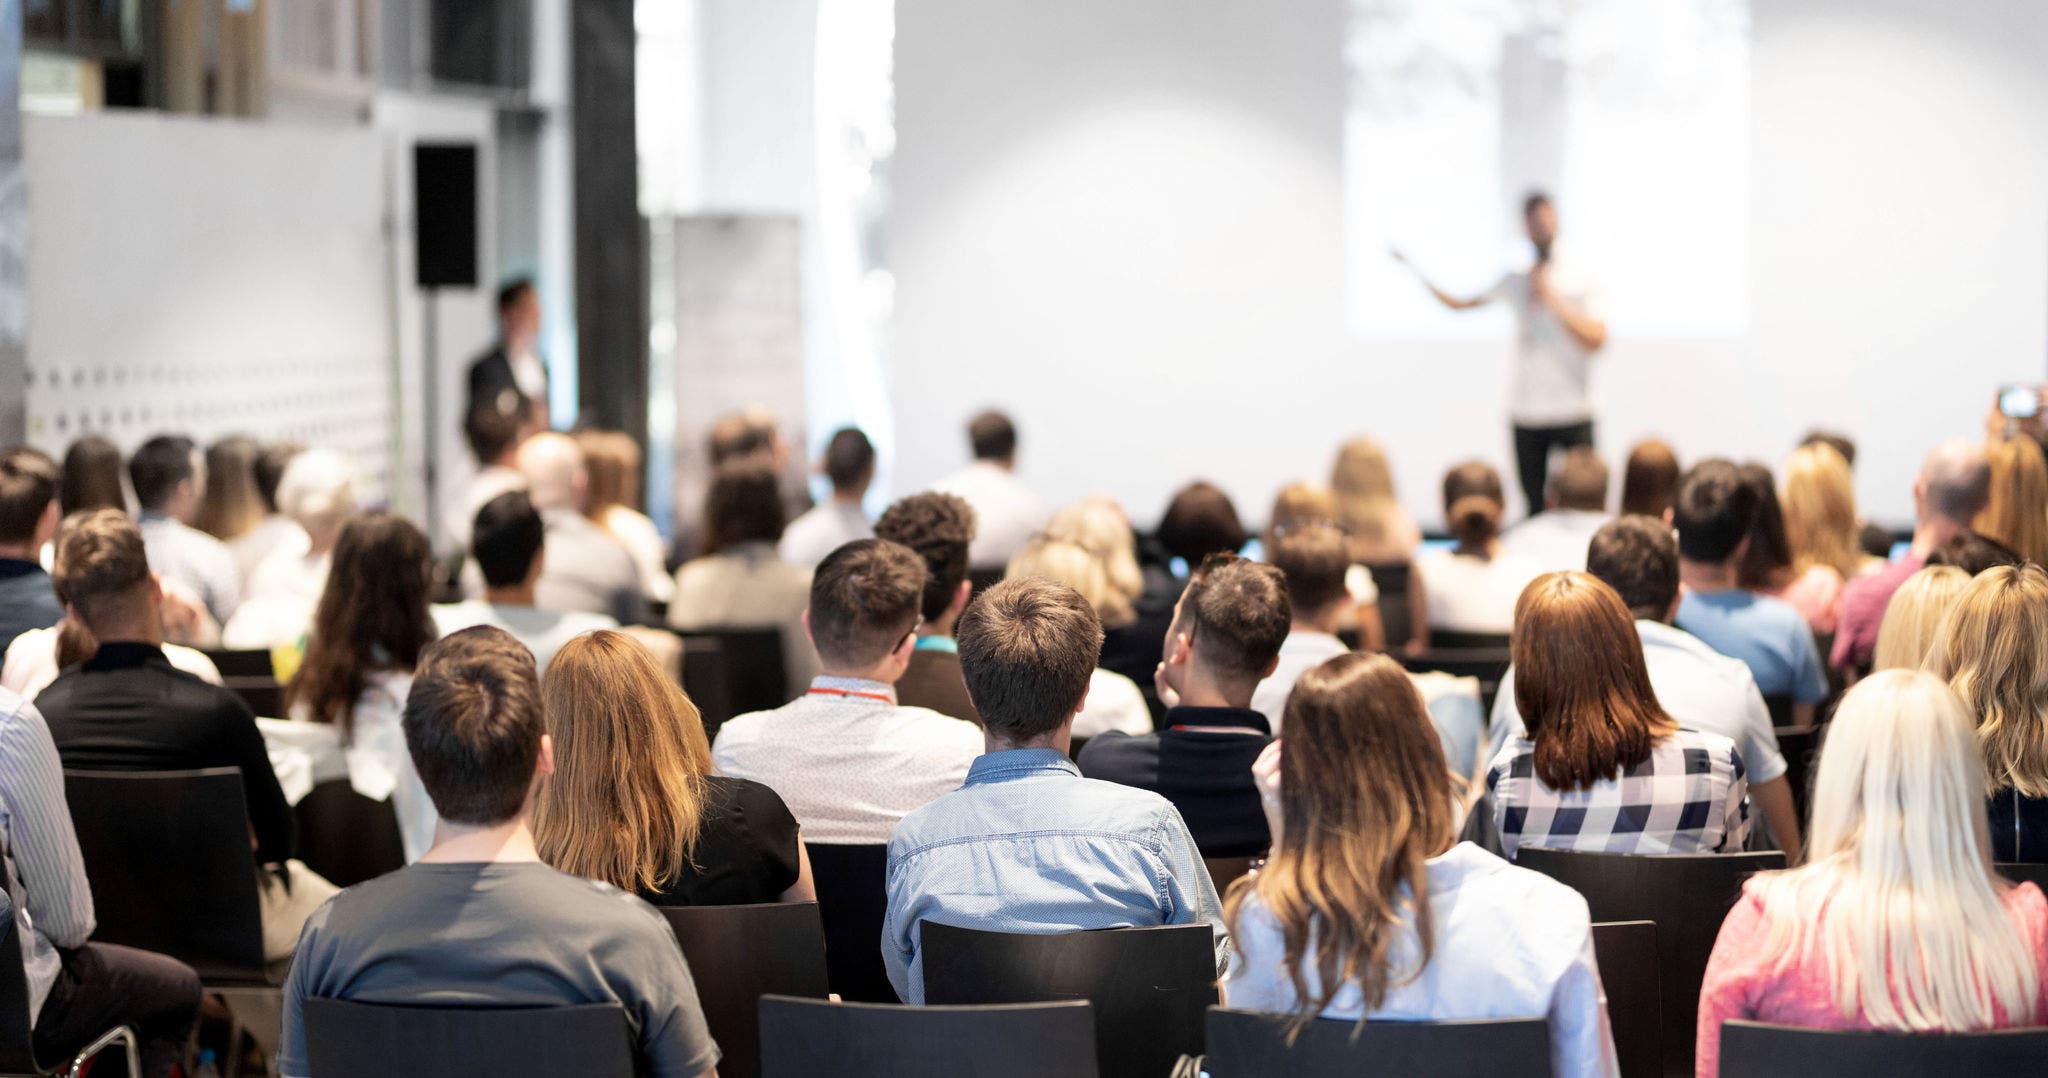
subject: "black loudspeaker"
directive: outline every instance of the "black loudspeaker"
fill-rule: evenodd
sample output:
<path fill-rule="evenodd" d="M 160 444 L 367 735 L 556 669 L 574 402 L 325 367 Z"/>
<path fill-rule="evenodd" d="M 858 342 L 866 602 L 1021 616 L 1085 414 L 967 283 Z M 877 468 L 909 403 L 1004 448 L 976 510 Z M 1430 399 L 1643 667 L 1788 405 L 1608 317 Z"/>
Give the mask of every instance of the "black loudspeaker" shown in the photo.
<path fill-rule="evenodd" d="M 473 143 L 421 143 L 414 146 L 414 204 L 417 284 L 420 288 L 477 286 L 477 146 Z"/>

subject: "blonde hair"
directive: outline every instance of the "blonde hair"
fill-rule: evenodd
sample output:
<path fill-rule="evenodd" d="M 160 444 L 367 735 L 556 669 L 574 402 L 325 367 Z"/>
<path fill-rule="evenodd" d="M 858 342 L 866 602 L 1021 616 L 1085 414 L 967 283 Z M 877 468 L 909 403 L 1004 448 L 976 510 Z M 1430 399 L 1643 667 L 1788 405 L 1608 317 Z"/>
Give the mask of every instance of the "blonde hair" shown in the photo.
<path fill-rule="evenodd" d="M 1136 539 L 1130 521 L 1119 503 L 1105 495 L 1094 495 L 1062 507 L 1044 528 L 1048 537 L 1067 541 L 1083 547 L 1101 561 L 1113 587 L 1124 595 L 1127 606 L 1143 592 L 1143 577 L 1136 555 Z"/>
<path fill-rule="evenodd" d="M 1398 501 L 1389 461 L 1381 446 L 1370 438 L 1360 437 L 1346 442 L 1340 449 L 1331 471 L 1330 490 L 1334 503 L 1335 521 L 1352 539 L 1354 554 L 1384 557 L 1389 546 L 1412 543 L 1418 529 Z"/>
<path fill-rule="evenodd" d="M 1831 446 L 1819 442 L 1796 449 L 1785 463 L 1782 497 L 1783 516 L 1795 573 L 1802 573 L 1816 565 L 1831 567 L 1846 578 L 1856 575 L 1862 557 L 1858 542 L 1859 525 L 1851 471 L 1846 460 Z"/>
<path fill-rule="evenodd" d="M 1922 666 L 1938 637 L 1942 622 L 1972 579 L 1967 572 L 1954 566 L 1942 565 L 1922 568 L 1902 583 L 1887 605 L 1875 645 L 1873 670 L 1902 668 L 1917 669 Z"/>
<path fill-rule="evenodd" d="M 1336 521 L 1336 502 L 1330 489 L 1308 482 L 1295 482 L 1287 485 L 1278 492 L 1272 505 L 1262 543 L 1269 548 L 1289 529 L 1313 525 L 1334 525 Z"/>
<path fill-rule="evenodd" d="M 310 449 L 295 455 L 282 473 L 276 495 L 280 512 L 314 535 L 337 531 L 357 509 L 355 468 L 347 458 L 332 450 Z"/>
<path fill-rule="evenodd" d="M 699 710 L 642 645 L 621 631 L 599 630 L 570 640 L 550 663 L 541 685 L 542 702 L 557 769 L 541 786 L 534 814 L 535 843 L 542 859 L 563 872 L 604 882 L 631 892 L 658 891 L 691 864 L 704 812 L 712 761 Z"/>
<path fill-rule="evenodd" d="M 585 501 L 585 516 L 602 525 L 609 510 L 616 506 L 638 511 L 642 454 L 638 443 L 623 432 L 585 428 L 572 435 L 583 452 L 588 479 Z"/>
<path fill-rule="evenodd" d="M 1988 784 L 1993 793 L 2011 788 L 2028 797 L 2048 797 L 2048 573 L 2036 565 L 2004 566 L 1989 568 L 1971 580 L 1943 621 L 1923 667 L 1947 680 L 1975 716 Z"/>
<path fill-rule="evenodd" d="M 1102 561 L 1087 549 L 1072 541 L 1041 535 L 1033 538 L 1008 564 L 1004 580 L 1017 580 L 1030 577 L 1043 577 L 1065 584 L 1081 594 L 1094 610 L 1104 628 L 1125 626 L 1135 622 L 1135 613 L 1128 598 L 1114 586 Z"/>
<path fill-rule="evenodd" d="M 1985 452 L 1991 475 L 1988 504 L 1975 517 L 1974 531 L 2004 544 L 2023 558 L 2038 565 L 2048 565 L 2048 462 L 2038 444 L 2024 435 L 1992 444 Z"/>
<path fill-rule="evenodd" d="M 1748 886 L 1771 928 L 1764 949 L 1780 972 L 1812 957 L 1826 963 L 1835 1006 L 1844 1017 L 1863 1017 L 1876 1028 L 1915 1031 L 1988 1029 L 1999 1016 L 2033 1015 L 2041 988 L 2031 949 L 2011 921 L 2001 899 L 2009 885 L 1995 876 L 1990 862 L 1984 786 L 1964 702 L 1928 672 L 1891 670 L 1862 681 L 1844 697 L 1833 719 L 1814 781 L 1807 865 L 1758 876 Z"/>

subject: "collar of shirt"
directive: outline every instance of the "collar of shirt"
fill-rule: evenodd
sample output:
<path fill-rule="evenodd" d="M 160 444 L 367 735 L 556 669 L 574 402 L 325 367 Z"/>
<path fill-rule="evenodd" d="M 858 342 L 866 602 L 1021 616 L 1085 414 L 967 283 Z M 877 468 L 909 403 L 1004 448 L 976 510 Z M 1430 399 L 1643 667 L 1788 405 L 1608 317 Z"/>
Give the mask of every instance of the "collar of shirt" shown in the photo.
<path fill-rule="evenodd" d="M 9 579 L 41 574 L 45 571 L 37 561 L 11 558 L 0 558 L 0 579 Z"/>
<path fill-rule="evenodd" d="M 169 661 L 161 647 L 145 643 L 132 641 L 102 642 L 92 657 L 82 664 L 86 670 L 110 670 L 132 668 L 157 663 L 169 666 Z"/>
<path fill-rule="evenodd" d="M 866 703 L 880 702 L 868 698 L 878 696 L 885 696 L 888 703 L 893 706 L 898 703 L 895 687 L 889 683 L 857 678 L 846 678 L 820 674 L 812 680 L 810 700 L 851 700 Z"/>
<path fill-rule="evenodd" d="M 926 635 L 917 637 L 914 650 L 941 652 L 957 654 L 958 648 L 957 639 L 951 636 Z"/>
<path fill-rule="evenodd" d="M 1025 748 L 990 752 L 976 758 L 970 766 L 964 785 L 971 786 L 1017 779 L 1043 774 L 1064 774 L 1080 778 L 1080 770 L 1066 754 L 1050 748 Z"/>
<path fill-rule="evenodd" d="M 1167 729 L 1198 729 L 1219 732 L 1231 732 L 1248 729 L 1270 737 L 1271 725 L 1263 714 L 1250 708 L 1179 706 L 1168 710 L 1164 719 Z"/>
<path fill-rule="evenodd" d="M 1709 655 L 1717 657 L 1721 655 L 1691 633 L 1665 622 L 1646 619 L 1636 619 L 1636 625 L 1639 636 L 1646 646 L 1661 646 L 1692 653 Z"/>

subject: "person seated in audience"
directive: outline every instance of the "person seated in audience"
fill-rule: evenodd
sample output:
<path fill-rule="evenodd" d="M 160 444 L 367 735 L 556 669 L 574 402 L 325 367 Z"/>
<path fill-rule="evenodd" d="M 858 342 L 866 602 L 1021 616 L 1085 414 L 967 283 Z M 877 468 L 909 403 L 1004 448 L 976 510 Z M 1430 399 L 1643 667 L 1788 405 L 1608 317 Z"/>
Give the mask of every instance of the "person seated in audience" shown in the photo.
<path fill-rule="evenodd" d="M 1988 780 L 1991 849 L 1998 862 L 2048 862 L 2048 570 L 2028 564 L 1990 568 L 1967 583 L 1942 621 L 1923 668 L 1947 680 L 1973 716 Z"/>
<path fill-rule="evenodd" d="M 1032 577 L 996 584 L 967 609 L 958 628 L 965 676 L 984 721 L 987 754 L 974 761 L 962 787 L 907 815 L 889 839 L 883 957 L 891 983 L 906 1004 L 924 1003 L 920 924 L 925 920 L 992 931 L 1047 934 L 1109 928 L 1208 923 L 1213 926 L 1219 973 L 1228 965 L 1230 947 L 1214 887 L 1194 840 L 1175 807 L 1156 793 L 1085 778 L 1068 756 L 1073 718 L 1083 707 L 1100 647 L 1100 625 L 1085 599 L 1066 585 Z"/>
<path fill-rule="evenodd" d="M 1971 531 L 1953 536 L 1939 546 L 1927 559 L 1927 566 L 1950 566 L 1958 568 L 1973 577 L 1991 568 L 2002 566 L 2016 566 L 2024 563 L 2024 559 L 2015 551 L 1994 539 Z"/>
<path fill-rule="evenodd" d="M 715 774 L 699 709 L 645 647 L 621 631 L 601 630 L 568 642 L 541 680 L 541 700 L 555 754 L 555 772 L 540 789 L 532 824 L 540 858 L 563 872 L 604 882 L 664 906 L 723 905 L 814 901 L 815 893 L 797 822 L 776 792 L 757 781 Z"/>
<path fill-rule="evenodd" d="M 640 510 L 643 453 L 638 443 L 624 432 L 587 429 L 573 435 L 585 458 L 589 481 L 584 510 L 587 518 L 627 549 L 638 568 L 642 591 L 651 602 L 667 603 L 673 595 L 673 581 L 666 566 L 667 548 L 655 523 Z"/>
<path fill-rule="evenodd" d="M 1867 560 L 1864 572 L 1879 567 L 1889 559 L 1894 542 L 1894 535 L 1889 529 L 1859 518 L 1858 533 L 1858 545 Z M 1816 429 L 1807 431 L 1799 443 L 1800 448 L 1824 446 L 1835 451 L 1852 473 L 1857 457 L 1856 445 L 1852 439 L 1838 432 Z"/>
<path fill-rule="evenodd" d="M 58 498 L 61 516 L 103 508 L 127 512 L 128 500 L 123 488 L 124 461 L 120 451 L 112 441 L 98 435 L 86 435 L 70 444 L 62 462 Z"/>
<path fill-rule="evenodd" d="M 1257 685 L 1250 706 L 1265 716 L 1275 738 L 1281 736 L 1286 701 L 1299 677 L 1326 661 L 1351 651 L 1335 634 L 1341 608 L 1352 602 L 1344 580 L 1351 550 L 1345 534 L 1333 525 L 1297 528 L 1276 539 L 1266 552 L 1269 561 L 1283 576 L 1291 614 L 1291 625 L 1278 653 L 1273 672 Z"/>
<path fill-rule="evenodd" d="M 1499 530 L 1505 510 L 1500 474 L 1489 464 L 1470 460 L 1452 468 L 1443 480 L 1443 500 L 1446 522 L 1457 542 L 1453 550 L 1430 552 L 1418 558 L 1417 567 L 1426 587 L 1430 630 L 1506 636 L 1512 628 L 1516 601 L 1525 585 L 1542 570 L 1531 563 L 1502 549 Z"/>
<path fill-rule="evenodd" d="M 1785 464 L 1780 501 L 1790 562 L 1790 583 L 1776 595 L 1800 610 L 1818 635 L 1831 636 L 1839 624 L 1842 594 L 1848 581 L 1864 570 L 1869 560 L 1858 547 L 1858 518 L 1851 474 L 1839 454 L 1823 444 L 1796 449 Z"/>
<path fill-rule="evenodd" d="M 1661 518 L 1670 510 L 1682 473 L 1676 452 L 1669 443 L 1657 438 L 1647 438 L 1632 445 L 1625 463 L 1618 511 L 1623 515 L 1640 515 Z"/>
<path fill-rule="evenodd" d="M 392 803 L 408 862 L 419 859 L 433 841 L 434 813 L 408 757 L 399 721 L 421 653 L 439 634 L 428 602 L 433 568 L 431 546 L 425 534 L 409 520 L 386 512 L 370 512 L 347 522 L 333 547 L 331 567 L 308 634 L 304 658 L 283 691 L 288 718 L 325 725 L 334 729 L 339 770 L 359 794 Z M 315 782 L 339 776 L 315 768 Z"/>
<path fill-rule="evenodd" d="M 1627 515 L 1604 525 L 1589 544 L 1588 573 L 1614 590 L 1633 616 L 1651 689 L 1662 708 L 1681 728 L 1719 735 L 1732 741 L 1740 754 L 1749 795 L 1779 845 L 1795 863 L 1799 855 L 1799 823 L 1771 715 L 1747 665 L 1719 653 L 1695 637 L 1670 625 L 1680 600 L 1680 559 L 1670 528 L 1654 518 Z M 1501 682 L 1493 707 L 1490 754 L 1497 754 L 1508 741 L 1527 736 L 1515 692 L 1516 671 L 1511 667 Z"/>
<path fill-rule="evenodd" d="M 1089 741 L 1077 760 L 1084 775 L 1162 794 L 1179 810 L 1205 857 L 1260 856 L 1271 841 L 1249 768 L 1272 737 L 1266 717 L 1250 707 L 1258 683 L 1272 674 L 1293 619 L 1284 576 L 1272 565 L 1214 554 L 1197 570 L 1181 599 L 1155 679 L 1161 698 L 1169 704 L 1162 731 L 1137 737 L 1111 731 Z"/>
<path fill-rule="evenodd" d="M 246 435 L 232 435 L 216 441 L 205 450 L 204 465 L 205 481 L 193 522 L 194 526 L 229 545 L 236 553 L 238 566 L 245 581 L 250 578 L 256 566 L 241 564 L 241 551 L 236 541 L 257 527 L 267 515 L 266 506 L 257 489 L 254 473 L 254 462 L 261 449 L 261 443 Z"/>
<path fill-rule="evenodd" d="M 556 653 L 572 638 L 595 630 L 619 628 L 617 621 L 603 614 L 543 609 L 536 604 L 537 585 L 546 564 L 545 524 L 524 491 L 510 491 L 491 500 L 478 512 L 470 530 L 473 535 L 471 555 L 480 572 L 484 588 L 483 598 L 433 607 L 434 623 L 443 634 L 476 625 L 491 625 L 509 632 L 533 653 L 538 670 L 545 673 Z"/>
<path fill-rule="evenodd" d="M 470 409 L 464 420 L 464 436 L 477 468 L 462 481 L 445 523 L 446 549 L 467 553 L 471 540 L 470 528 L 483 506 L 504 493 L 527 490 L 527 479 L 518 468 L 518 450 L 524 438 L 531 432 L 526 424 L 526 414 L 518 410 L 502 410 L 493 402 L 482 402 Z"/>
<path fill-rule="evenodd" d="M 923 559 L 927 572 L 914 651 L 895 689 L 903 706 L 928 708 L 942 714 L 978 724 L 980 719 L 966 690 L 953 633 L 957 620 L 969 601 L 972 586 L 967 577 L 969 553 L 976 526 L 973 508 L 956 495 L 928 492 L 907 496 L 888 507 L 873 528 L 876 536 L 909 548 Z"/>
<path fill-rule="evenodd" d="M 862 504 L 875 476 L 877 454 L 864 432 L 849 426 L 836 431 L 827 442 L 821 467 L 832 488 L 831 497 L 797 517 L 785 530 L 777 548 L 784 561 L 810 569 L 840 545 L 876 534 Z"/>
<path fill-rule="evenodd" d="M 6 649 L 4 665 L 0 665 L 0 686 L 32 702 L 56 677 L 62 669 L 90 658 L 97 646 L 90 633 L 67 615 L 52 627 L 22 631 Z M 188 629 L 206 616 L 202 607 L 181 592 L 166 585 L 163 595 L 162 619 L 166 625 L 163 651 L 172 666 L 214 686 L 225 682 L 214 662 L 201 650 L 169 642 L 172 621 L 183 621 Z"/>
<path fill-rule="evenodd" d="M 1973 578 L 1970 574 L 1957 567 L 1931 565 L 1910 576 L 1894 594 L 1887 608 L 1874 651 L 1873 671 L 1892 669 L 1921 669 L 1939 637 L 1941 625 Z"/>
<path fill-rule="evenodd" d="M 1725 736 L 1680 727 L 1660 704 L 1649 677 L 1642 643 L 1628 608 L 1613 589 L 1586 572 L 1548 573 L 1529 584 L 1518 605 L 1513 639 L 1514 699 L 1527 733 L 1508 740 L 1489 768 L 1487 777 L 1503 852 L 1512 860 L 1522 846 L 1618 853 L 1667 854 L 1739 851 L 1747 834 L 1745 766 L 1734 742 Z"/>
<path fill-rule="evenodd" d="M 45 721 L 34 706 L 12 693 L 0 690 L 0 852 L 14 931 L 20 942 L 19 967 L 7 976 L 23 978 L 27 1012 L 9 1020 L 29 1022 L 31 1044 L 13 1046 L 43 1060 L 68 1059 L 112 1026 L 127 1025 L 136 1033 L 144 1076 L 164 1078 L 180 1073 L 202 1000 L 199 976 L 183 963 L 163 955 L 91 940 L 96 927 L 94 902 L 67 803 L 60 760 Z"/>
<path fill-rule="evenodd" d="M 267 649 L 282 645 L 299 646 L 312 621 L 331 568 L 335 546 L 345 524 L 356 511 L 355 468 L 344 456 L 330 450 L 312 449 L 296 455 L 280 480 L 278 495 L 281 513 L 299 527 L 298 533 L 279 541 L 248 582 L 242 603 L 220 633 L 224 648 Z"/>
<path fill-rule="evenodd" d="M 161 577 L 179 582 L 197 595 L 216 624 L 226 624 L 241 600 L 242 579 L 232 552 L 219 540 L 191 526 L 204 480 L 201 455 L 190 438 L 161 434 L 144 442 L 129 459 L 128 471 L 139 509 L 138 523 L 148 552 L 150 569 Z"/>
<path fill-rule="evenodd" d="M 1297 1031 L 1316 1018 L 1422 1021 L 1541 1017 L 1550 1025 L 1551 1072 L 1559 1077 L 1614 1074 L 1615 1053 L 1593 949 L 1588 904 L 1573 890 L 1458 839 L 1458 810 L 1445 761 L 1413 684 L 1399 665 L 1386 657 L 1346 653 L 1305 672 L 1288 700 L 1285 750 L 1277 741 L 1261 760 L 1261 782 L 1275 843 L 1265 867 L 1233 884 L 1224 904 L 1236 952 L 1222 988 L 1230 1007 L 1286 1014 Z"/>
<path fill-rule="evenodd" d="M 1075 589 L 1099 615 L 1103 608 L 1128 610 L 1123 592 L 1111 583 L 1108 568 L 1090 551 L 1070 541 L 1043 537 L 1031 541 L 1009 564 L 1005 579 L 1040 578 L 1059 582 Z M 1072 738 L 1088 739 L 1111 731 L 1146 736 L 1153 732 L 1151 714 L 1141 690 L 1130 679 L 1097 666 L 1091 677 L 1087 697 L 1071 726 Z"/>
<path fill-rule="evenodd" d="M 1784 512 L 1771 471 L 1761 463 L 1749 462 L 1735 466 L 1740 481 L 1749 488 L 1755 508 L 1746 546 L 1735 571 L 1738 585 L 1747 591 L 1777 599 L 1794 608 L 1817 639 L 1833 633 L 1839 615 L 1840 589 L 1835 573 L 1824 569 L 1800 574 L 1791 545 Z"/>
<path fill-rule="evenodd" d="M 1334 526 L 1337 514 L 1335 502 L 1329 490 L 1311 483 L 1295 482 L 1283 487 L 1276 497 L 1269 515 L 1267 528 L 1261 537 L 1257 549 L 1248 555 L 1267 561 L 1271 560 L 1271 551 L 1281 536 L 1301 528 Z M 1368 568 L 1355 563 L 1347 568 L 1347 589 L 1354 600 L 1343 613 L 1345 619 L 1339 628 L 1354 631 L 1359 638 L 1361 651 L 1377 652 L 1385 649 L 1385 637 L 1378 609 L 1379 592 Z"/>
<path fill-rule="evenodd" d="M 1735 464 L 1711 459 L 1691 468 L 1682 482 L 1671 516 L 1678 533 L 1680 580 L 1685 587 L 1674 623 L 1721 653 L 1747 663 L 1759 689 L 1766 697 L 1783 697 L 1791 700 L 1791 726 L 1811 726 L 1815 708 L 1828 694 L 1828 684 L 1811 628 L 1797 610 L 1782 601 L 1747 590 L 1740 583 L 1741 566 L 1755 543 L 1759 491 L 1755 484 L 1744 480 Z"/>
<path fill-rule="evenodd" d="M 1885 608 L 1898 586 L 1925 565 L 1930 555 L 1950 538 L 1970 531 L 1971 523 L 1989 501 L 1989 468 L 1982 447 L 1957 438 L 1937 446 L 1927 457 L 1912 487 L 1916 522 L 1909 552 L 1900 558 L 1850 581 L 1844 588 L 1841 613 L 1830 658 L 1831 665 L 1844 670 L 1868 669 Z"/>
<path fill-rule="evenodd" d="M 277 497 L 285 471 L 305 447 L 289 442 L 258 443 L 248 465 L 250 479 L 259 501 L 263 516 L 255 525 L 235 538 L 226 540 L 245 579 L 250 579 L 266 558 L 279 544 L 299 537 L 304 530 L 281 511 Z"/>
<path fill-rule="evenodd" d="M 123 513 L 101 510 L 67 519 L 59 535 L 53 582 L 67 612 L 97 643 L 89 659 L 66 668 L 36 699 L 66 769 L 113 771 L 170 771 L 218 767 L 239 768 L 257 864 L 284 868 L 259 874 L 265 957 L 271 961 L 288 956 L 302 923 L 334 888 L 292 858 L 294 822 L 250 709 L 233 693 L 175 669 L 162 651 L 161 589 L 150 569 L 140 529 Z"/>
<path fill-rule="evenodd" d="M 1813 787 L 1808 861 L 1797 869 L 1753 875 L 1721 927 L 1700 990 L 1694 1072 L 1703 1078 L 1718 1074 L 1722 1023 L 1734 1019 L 1825 1029 L 1957 1032 L 2048 1024 L 2048 997 L 2041 982 L 2048 963 L 2048 902 L 2034 883 L 2010 884 L 1993 870 L 1984 807 L 1984 780 L 1968 710 L 1936 677 L 1920 671 L 1886 670 L 1856 685 L 1840 702 L 1819 760 Z"/>
<path fill-rule="evenodd" d="M 893 688 L 910 662 L 927 575 L 923 561 L 909 548 L 879 538 L 843 545 L 818 565 L 802 621 L 823 669 L 804 695 L 778 709 L 739 716 L 722 724 L 712 749 L 718 773 L 763 783 L 779 793 L 812 843 L 883 844 L 905 815 L 958 787 L 982 747 L 982 733 L 974 726 L 924 708 L 900 705 Z"/>
<path fill-rule="evenodd" d="M 1251 538 L 1231 499 L 1220 487 L 1205 481 L 1196 481 L 1180 489 L 1169 502 L 1155 533 L 1164 553 L 1178 565 L 1173 571 L 1183 581 L 1212 554 L 1239 552 Z M 1148 670 L 1157 660 L 1148 661 Z"/>
<path fill-rule="evenodd" d="M 1587 544 L 1593 535 L 1610 517 L 1606 510 L 1609 474 L 1605 461 L 1590 447 L 1576 447 L 1564 453 L 1548 479 L 1545 510 L 1509 528 L 1500 538 L 1503 551 L 1525 559 L 1545 571 L 1584 569 Z"/>
<path fill-rule="evenodd" d="M 2002 544 L 2025 560 L 2038 565 L 2048 565 L 2048 463 L 2039 444 L 2030 437 L 2021 435 L 1993 440 L 1985 449 L 1990 478 L 1988 502 L 1973 520 L 1973 531 Z"/>
<path fill-rule="evenodd" d="M 1154 534 L 1140 544 L 1140 559 L 1144 588 L 1136 604 L 1140 621 L 1127 633 L 1106 633 L 1101 667 L 1131 678 L 1145 695 L 1156 726 L 1163 719 L 1165 706 L 1158 698 L 1153 677 L 1187 576 L 1212 553 L 1237 553 L 1250 538 L 1227 494 L 1213 484 L 1199 480 L 1178 490 L 1170 501 Z"/>
<path fill-rule="evenodd" d="M 1145 650 L 1154 656 L 1159 654 L 1172 619 L 1172 607 L 1180 589 L 1172 581 L 1161 581 L 1155 593 L 1139 560 L 1137 535 L 1122 505 L 1107 495 L 1093 495 L 1064 506 L 1048 521 L 1043 536 L 1078 544 L 1101 564 L 1112 591 L 1096 609 L 1105 629 L 1104 655 Z"/>
<path fill-rule="evenodd" d="M 317 998 L 387 1005 L 534 1007 L 609 1004 L 624 1008 L 640 1073 L 677 1078 L 714 1074 L 720 1052 L 709 1036 L 690 970 L 665 919 L 645 902 L 610 885 L 559 872 L 541 861 L 531 828 L 537 791 L 556 768 L 532 656 L 508 633 L 487 625 L 457 632 L 426 649 L 406 705 L 402 727 L 415 767 L 439 815 L 434 846 L 420 862 L 340 892 L 309 920 L 284 987 L 279 1073 L 292 1078 L 310 1075 L 304 1001 Z"/>
<path fill-rule="evenodd" d="M 0 453 L 0 653 L 4 653 L 19 634 L 31 630 L 52 628 L 64 614 L 41 560 L 41 550 L 53 539 L 59 520 L 56 493 L 59 474 L 55 461 L 39 451 L 23 446 Z"/>
<path fill-rule="evenodd" d="M 675 591 L 666 617 L 670 626 L 679 630 L 780 629 L 783 639 L 783 656 L 790 694 L 801 694 L 817 669 L 816 659 L 803 634 L 802 614 L 811 586 L 812 569 L 783 561 L 776 552 L 786 517 L 775 474 L 756 464 L 740 463 L 720 468 L 707 494 L 705 512 L 705 554 L 682 565 L 675 575 Z"/>
<path fill-rule="evenodd" d="M 517 454 L 519 470 L 525 476 L 529 500 L 545 521 L 548 558 L 535 587 L 536 604 L 545 609 L 610 615 L 621 624 L 642 625 L 650 622 L 648 601 L 640 580 L 640 570 L 627 548 L 584 515 L 590 480 L 581 450 L 570 436 L 545 431 L 521 441 Z"/>
<path fill-rule="evenodd" d="M 1336 522 L 1348 538 L 1352 562 L 1370 573 L 1379 593 L 1384 647 L 1420 651 L 1426 643 L 1428 607 L 1413 563 L 1422 539 L 1420 529 L 1397 499 L 1391 468 L 1383 449 L 1373 439 L 1360 437 L 1344 443 L 1332 468 L 1330 483 Z"/>
<path fill-rule="evenodd" d="M 986 410 L 973 417 L 966 428 L 974 463 L 933 485 L 935 490 L 960 496 L 976 511 L 977 533 L 970 552 L 970 567 L 975 570 L 999 571 L 1045 523 L 1048 517 L 1038 497 L 1015 476 L 1018 436 L 1014 422 L 1000 411 Z"/>

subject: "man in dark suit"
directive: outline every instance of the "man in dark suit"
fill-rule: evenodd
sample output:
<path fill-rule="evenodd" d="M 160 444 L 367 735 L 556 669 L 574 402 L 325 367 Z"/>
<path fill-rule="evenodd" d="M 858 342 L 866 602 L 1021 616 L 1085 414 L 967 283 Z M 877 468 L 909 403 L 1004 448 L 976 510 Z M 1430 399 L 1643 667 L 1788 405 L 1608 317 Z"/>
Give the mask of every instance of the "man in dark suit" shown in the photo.
<path fill-rule="evenodd" d="M 537 291 L 532 280 L 519 277 L 500 287 L 497 306 L 500 328 L 498 341 L 471 364 L 468 374 L 469 409 L 488 402 L 506 414 L 521 413 L 530 416 L 537 427 L 546 427 L 548 403 L 548 372 L 537 351 L 541 317 Z"/>

